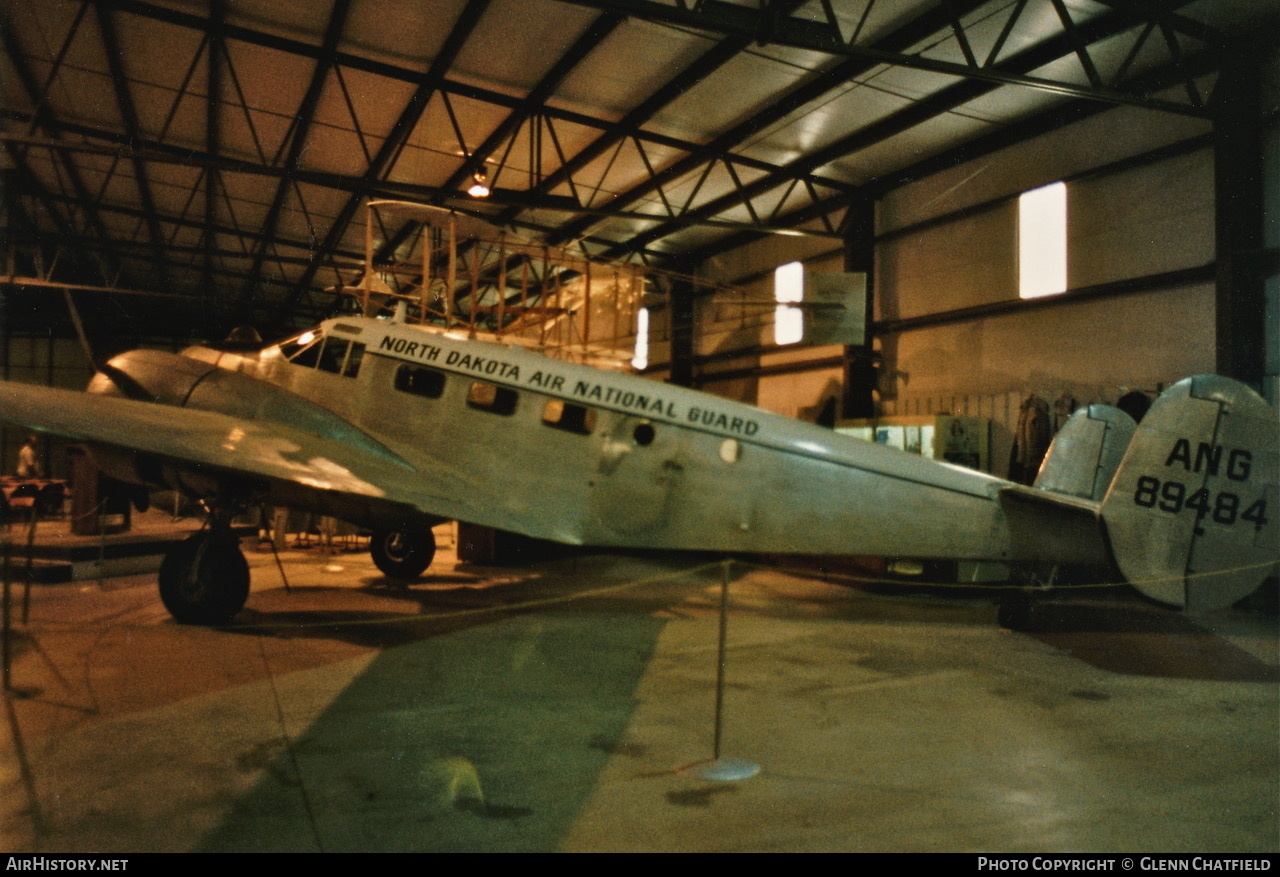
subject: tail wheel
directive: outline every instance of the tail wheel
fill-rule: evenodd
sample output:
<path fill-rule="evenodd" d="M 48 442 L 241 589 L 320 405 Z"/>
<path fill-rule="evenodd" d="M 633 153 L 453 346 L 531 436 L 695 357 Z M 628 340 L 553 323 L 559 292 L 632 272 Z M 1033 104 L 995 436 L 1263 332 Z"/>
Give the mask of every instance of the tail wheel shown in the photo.
<path fill-rule="evenodd" d="M 196 533 L 170 551 L 162 563 L 159 574 L 159 588 L 162 601 L 166 608 L 177 621 L 186 624 L 214 625 L 228 623 L 243 607 L 250 591 L 250 576 L 248 566 L 235 537 L 229 532 L 219 532 L 215 530 Z"/>
<path fill-rule="evenodd" d="M 378 531 L 374 533 L 371 545 L 371 554 L 377 568 L 388 577 L 403 580 L 416 579 L 431 565 L 436 549 L 434 534 L 429 529 L 422 531 Z"/>

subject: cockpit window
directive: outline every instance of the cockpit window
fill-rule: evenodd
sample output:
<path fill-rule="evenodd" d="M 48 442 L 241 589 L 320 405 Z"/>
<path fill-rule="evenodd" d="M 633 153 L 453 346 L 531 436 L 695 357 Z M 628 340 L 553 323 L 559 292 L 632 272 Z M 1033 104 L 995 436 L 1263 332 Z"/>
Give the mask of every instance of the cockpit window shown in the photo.
<path fill-rule="evenodd" d="M 356 377 L 362 360 L 365 345 L 335 337 L 325 337 L 317 330 L 311 330 L 280 344 L 281 354 L 294 365 L 306 368 L 315 368 L 348 377 Z"/>
<path fill-rule="evenodd" d="M 352 342 L 344 365 L 341 374 L 347 377 L 353 377 L 357 376 L 363 357 L 365 345 L 357 342 Z"/>
<path fill-rule="evenodd" d="M 300 365 L 314 366 L 315 358 L 308 362 L 297 362 L 297 358 L 303 351 L 312 350 L 314 355 L 318 356 L 319 348 L 319 342 L 322 338 L 322 334 L 318 330 L 309 330 L 280 344 L 281 354 L 287 359 Z"/>
<path fill-rule="evenodd" d="M 349 350 L 350 343 L 344 340 L 331 337 L 325 339 L 320 355 L 318 367 L 322 370 L 337 374 L 341 372 Z"/>
<path fill-rule="evenodd" d="M 295 365 L 304 367 L 313 368 L 317 365 L 323 345 L 323 339 L 315 339 L 311 343 L 297 349 L 291 357 L 286 352 L 286 358 Z"/>

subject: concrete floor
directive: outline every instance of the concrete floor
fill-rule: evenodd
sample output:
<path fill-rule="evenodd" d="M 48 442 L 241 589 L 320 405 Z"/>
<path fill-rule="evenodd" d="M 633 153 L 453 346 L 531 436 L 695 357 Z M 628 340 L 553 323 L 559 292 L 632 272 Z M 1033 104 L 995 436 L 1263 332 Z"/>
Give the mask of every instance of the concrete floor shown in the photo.
<path fill-rule="evenodd" d="M 698 774 L 714 753 L 721 564 L 703 559 L 593 555 L 512 570 L 461 567 L 445 547 L 425 583 L 403 591 L 383 580 L 363 553 L 287 552 L 288 594 L 270 552 L 249 551 L 255 588 L 236 626 L 225 629 L 186 628 L 167 619 L 149 575 L 34 588 L 28 623 L 16 619 L 0 761 L 0 848 L 9 852 L 284 851 L 876 851 L 1075 852 L 1280 851 L 1280 654 L 1275 617 L 1230 610 L 1191 620 L 1110 590 L 1071 595 L 1049 634 L 1002 630 L 991 594 L 854 587 L 741 563 L 731 566 L 720 764 L 760 768 L 757 776 L 724 783 Z"/>

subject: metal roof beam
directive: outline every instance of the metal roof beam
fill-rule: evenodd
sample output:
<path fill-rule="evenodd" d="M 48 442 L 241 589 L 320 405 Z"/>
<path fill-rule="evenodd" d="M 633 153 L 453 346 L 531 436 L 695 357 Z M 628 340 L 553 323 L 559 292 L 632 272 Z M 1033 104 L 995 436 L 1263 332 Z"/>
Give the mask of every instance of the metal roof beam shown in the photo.
<path fill-rule="evenodd" d="M 603 131 L 618 140 L 633 136 L 640 139 L 677 150 L 688 151 L 698 148 L 699 144 L 661 133 L 633 128 L 628 130 L 622 122 L 612 123 L 587 114 L 546 104 L 539 110 L 545 117 Z M 224 26 L 224 39 L 240 41 L 315 60 L 323 59 L 323 47 L 229 23 Z M 137 0 L 84 0 L 91 3 L 203 32 L 208 27 L 208 18 Z M 421 71 L 368 58 L 339 50 L 334 56 L 336 67 L 354 69 L 406 83 L 416 85 L 424 79 Z M 463 97 L 513 110 L 520 106 L 522 98 L 473 84 L 451 80 L 446 76 L 440 76 L 436 89 L 440 93 Z M 766 172 L 777 170 L 777 166 L 746 156 L 733 156 L 739 166 L 756 168 Z M 848 187 L 847 182 L 833 179 L 814 179 L 821 185 L 832 188 Z M 975 0 L 963 0 L 980 6 Z"/>
<path fill-rule="evenodd" d="M 59 133 L 57 121 L 44 101 L 45 90 L 38 85 L 15 34 L 7 19 L 7 12 L 0 7 L 0 37 L 19 81 L 36 111 L 28 117 L 29 130 L 43 128 L 54 143 L 52 147 L 74 191 L 86 219 L 103 242 L 111 240 L 96 208 L 96 199 L 90 194 L 71 156 L 71 152 L 57 144 Z M 103 275 L 119 276 L 122 263 L 109 245 L 103 251 L 107 263 Z M 35 183 L 35 176 L 11 144 L 6 144 L 16 164 L 21 164 L 24 173 Z M 59 66 L 67 46 L 65 45 L 56 62 Z M 56 66 L 49 78 L 50 85 L 56 72 Z M 76 19 L 77 25 L 80 20 L 79 14 Z"/>
<path fill-rule="evenodd" d="M 765 128 L 873 68 L 874 64 L 862 59 L 847 59 L 803 82 L 743 122 L 693 150 L 650 179 L 615 197 L 607 206 L 614 208 L 631 204 L 671 181 L 675 181 L 706 163 L 720 159 L 733 148 Z M 876 45 L 886 50 L 905 49 L 951 26 L 952 17 L 980 7 L 986 0 L 954 0 L 951 9 L 935 8 L 900 27 L 879 41 Z M 556 242 L 572 239 L 580 235 L 593 223 L 589 218 L 563 225 Z M 794 162 L 770 177 L 776 181 L 794 176 Z"/>
<path fill-rule="evenodd" d="M 1027 72 L 1009 73 L 976 63 L 957 63 L 901 50 L 894 51 L 846 42 L 833 22 L 817 22 L 790 16 L 770 14 L 769 4 L 759 9 L 716 0 L 705 0 L 693 6 L 674 5 L 653 0 L 565 0 L 580 6 L 622 12 L 647 20 L 715 33 L 755 38 L 762 44 L 777 44 L 880 64 L 916 69 L 982 81 L 997 85 L 1023 86 L 1052 93 L 1116 104 L 1126 104 L 1181 114 L 1204 116 L 1203 109 L 1175 102 L 1155 100 L 1140 94 L 1129 94 L 1106 86 L 1092 76 L 1090 86 L 1082 86 L 1070 81 L 1033 76 Z M 1139 15 L 1135 6 L 1125 6 L 1124 11 L 1132 16 Z M 1091 67 L 1086 54 L 1080 59 L 1087 74 Z M 948 22 L 959 22 L 959 12 Z"/>
<path fill-rule="evenodd" d="M 307 89 L 299 105 L 290 134 L 289 147 L 281 167 L 288 171 L 297 169 L 307 142 L 317 106 L 330 72 L 336 64 L 337 50 L 349 13 L 351 0 L 335 0 L 328 19 L 319 56 Z M 241 305 L 248 301 L 275 233 L 291 182 L 287 177 L 281 177 L 262 225 L 264 238 L 255 251 L 253 263 L 240 296 Z"/>
<path fill-rule="evenodd" d="M 445 188 L 457 188 L 471 178 L 472 174 L 482 166 L 485 159 L 518 130 L 521 125 L 540 111 L 545 103 L 567 76 L 625 20 L 625 16 L 618 13 L 604 13 L 591 23 L 534 87 L 520 101 L 518 105 L 472 153 L 445 183 Z"/>
<path fill-rule="evenodd" d="M 171 145 L 143 141 L 134 153 L 148 162 L 173 164 L 185 167 L 213 167 L 224 173 L 244 173 L 344 191 L 360 197 L 428 201 L 455 193 L 442 187 L 364 179 L 343 174 L 299 169 L 289 170 L 283 167 L 214 156 Z M 764 234 L 831 237 L 833 233 L 716 219 L 708 216 L 689 223 L 702 226 L 738 230 L 754 230 Z M 58 142 L 26 137 L 0 131 L 0 141 L 93 154 L 119 156 L 122 150 L 117 147 L 80 142 L 60 146 Z M 664 215 L 614 209 L 567 206 L 563 208 L 545 208 L 602 218 L 649 222 L 661 221 L 670 218 Z M 61 130 L 126 146 L 123 135 L 62 122 Z M 233 229 L 220 229 L 220 233 L 237 235 L 262 244 L 272 242 L 264 231 L 250 232 Z M 554 229 L 516 220 L 502 225 L 525 228 L 538 233 L 549 233 Z M 27 120 L 28 114 L 0 111 L 0 119 Z M 667 254 L 652 252 L 651 256 L 665 258 Z M 175 222 L 171 217 L 161 217 L 165 223 Z M 481 216 L 485 220 L 501 225 L 488 216 Z M 613 244 L 613 241 L 596 240 L 601 244 Z M 475 205 L 467 198 L 468 206 Z"/>
<path fill-rule="evenodd" d="M 468 0 L 437 56 L 419 79 L 417 87 L 384 140 L 376 156 L 363 176 L 365 182 L 372 182 L 382 175 L 392 159 L 399 151 L 423 113 L 431 95 L 438 87 L 489 4 L 489 0 Z M 331 225 L 325 240 L 316 251 L 316 263 L 303 271 L 284 310 L 291 309 L 311 283 L 323 257 L 337 245 L 360 203 L 360 196 L 354 196 L 349 199 Z"/>
<path fill-rule="evenodd" d="M 864 187 L 864 196 L 876 201 L 894 189 L 942 171 L 996 152 L 1009 146 L 1060 129 L 1063 125 L 1106 111 L 1109 107 L 1095 102 L 1078 100 L 957 146 L 867 183 Z M 837 195 L 779 218 L 779 224 L 788 225 L 806 222 L 848 208 L 854 200 L 844 195 Z M 738 234 L 722 239 L 688 254 L 696 261 L 702 261 L 759 239 L 760 234 L 745 230 Z M 1141 86 L 1155 91 L 1178 83 L 1181 73 L 1163 77 L 1157 74 L 1142 78 Z M 1199 76 L 1212 66 L 1210 59 L 1201 59 L 1202 68 L 1192 63 L 1188 70 Z M 1181 143 L 1169 148 L 1176 155 L 1187 147 Z"/>
<path fill-rule="evenodd" d="M 222 36 L 222 30 L 225 24 L 226 0 L 212 0 L 210 10 L 211 24 L 208 32 L 207 79 L 207 91 L 205 103 L 206 129 L 206 152 L 215 155 L 221 153 L 220 110 L 222 86 L 222 69 L 225 46 Z M 216 213 L 217 191 L 221 179 L 216 169 L 207 168 L 205 172 L 203 249 L 203 271 L 201 284 L 206 293 L 213 293 L 213 255 L 217 243 L 214 228 Z"/>
<path fill-rule="evenodd" d="M 788 176 L 795 176 L 875 144 L 973 100 L 998 87 L 986 81 L 962 81 L 933 94 L 788 165 Z M 1015 70 L 1035 69 L 1074 51 L 1073 40 L 1058 36 L 1023 51 L 1000 64 Z M 713 215 L 736 206 L 781 184 L 780 179 L 766 177 L 744 187 L 742 191 L 722 196 L 695 209 L 694 216 Z M 1093 20 L 1081 27 L 1081 38 L 1091 42 L 1105 38 L 1132 26 L 1132 14 L 1117 12 Z M 660 226 L 635 236 L 629 243 L 644 246 L 676 230 L 675 226 Z M 616 255 L 626 252 L 626 245 L 620 244 L 611 254 Z"/>
<path fill-rule="evenodd" d="M 464 156 L 462 164 L 446 181 L 442 187 L 445 191 L 460 189 L 474 174 L 485 166 L 486 159 L 518 131 L 521 126 L 539 112 L 561 82 L 612 32 L 625 20 L 624 16 L 606 13 L 600 16 L 588 27 L 533 88 L 481 144 Z M 379 256 L 385 257 L 388 245 L 404 234 L 410 223 L 405 223 L 397 233 L 390 235 L 387 242 L 379 251 Z M 530 139 L 536 132 L 530 131 Z"/>
<path fill-rule="evenodd" d="M 121 59 L 122 55 L 111 12 L 100 6 L 96 10 L 103 46 L 126 135 L 133 140 L 141 139 L 140 126 Z M 146 166 L 141 160 L 134 159 L 133 163 L 139 198 L 146 212 L 146 221 L 155 253 L 157 265 L 161 268 L 161 283 L 166 281 L 163 271 L 163 239 L 160 230 Z"/>
<path fill-rule="evenodd" d="M 681 96 L 693 85 L 710 75 L 739 54 L 751 43 L 750 39 L 739 37 L 728 37 L 685 67 L 631 110 L 617 123 L 570 159 L 561 162 L 561 166 L 535 185 L 533 191 L 545 194 L 564 182 L 572 185 L 573 174 L 585 167 L 613 146 L 629 136 L 636 138 L 636 143 L 640 145 L 639 132 L 640 126 Z M 787 0 L 782 5 L 786 13 L 802 5 L 806 0 Z M 504 219 L 512 218 L 512 210 L 503 214 Z"/>

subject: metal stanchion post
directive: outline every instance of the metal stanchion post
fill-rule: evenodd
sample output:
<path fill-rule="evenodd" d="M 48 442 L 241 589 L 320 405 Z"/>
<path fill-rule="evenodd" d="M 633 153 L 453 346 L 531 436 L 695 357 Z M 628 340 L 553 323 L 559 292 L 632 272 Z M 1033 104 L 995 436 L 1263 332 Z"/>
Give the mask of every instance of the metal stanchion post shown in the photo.
<path fill-rule="evenodd" d="M 717 675 L 715 704 L 713 760 L 691 766 L 682 772 L 704 779 L 726 782 L 743 780 L 755 776 L 760 770 L 760 765 L 741 759 L 726 759 L 721 757 L 722 727 L 727 646 L 728 600 L 731 560 L 725 560 L 722 565 L 722 576 L 719 621 L 719 637 L 717 655 Z"/>

